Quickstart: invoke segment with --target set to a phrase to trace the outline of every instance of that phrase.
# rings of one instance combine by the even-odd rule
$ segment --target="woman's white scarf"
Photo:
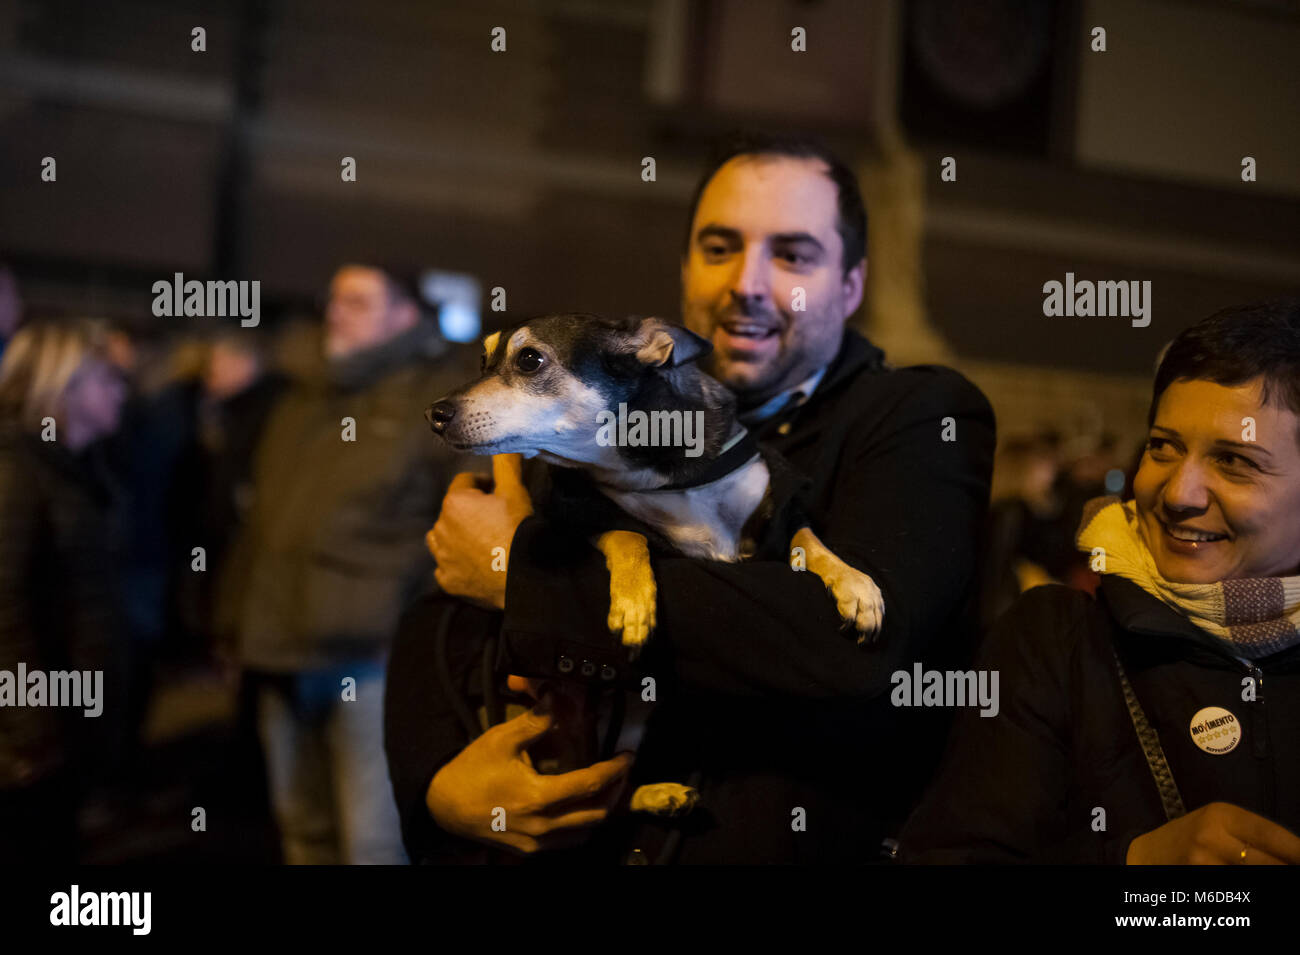
[[[1300,643],[1300,576],[1226,579],[1212,584],[1175,583],[1162,578],[1139,532],[1135,501],[1123,502],[1112,496],[1089,501],[1076,539],[1078,547],[1093,554],[1093,567],[1100,572],[1128,579],[1190,620],[1194,625],[1228,643],[1239,656],[1256,660]]]

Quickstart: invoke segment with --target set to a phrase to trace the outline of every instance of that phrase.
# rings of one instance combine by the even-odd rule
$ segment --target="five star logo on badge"
[[[1193,741],[1201,750],[1214,755],[1221,755],[1232,751],[1240,742],[1242,734],[1241,725],[1231,712],[1221,707],[1211,706],[1200,709],[1191,719],[1190,732]]]

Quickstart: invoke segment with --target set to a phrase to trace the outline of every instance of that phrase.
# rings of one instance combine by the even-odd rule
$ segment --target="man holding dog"
[[[767,554],[736,565],[682,558],[655,559],[659,624],[640,663],[655,682],[658,704],[637,759],[625,753],[585,769],[549,776],[535,772],[526,750],[556,724],[556,698],[543,692],[561,647],[614,645],[606,627],[609,576],[596,549],[573,546],[563,529],[534,514],[516,461],[497,459],[491,493],[465,474],[453,484],[429,540],[444,592],[464,599],[441,661],[430,638],[449,599],[429,594],[407,612],[391,663],[385,741],[408,850],[425,861],[482,860],[488,847],[542,859],[558,849],[590,861],[717,863],[874,861],[880,841],[898,826],[929,776],[948,724],[944,712],[891,707],[891,673],[926,666],[959,666],[969,651],[978,528],[987,503],[994,439],[993,414],[980,392],[952,370],[931,366],[893,370],[880,351],[846,324],[863,299],[867,218],[852,172],[817,145],[801,140],[738,140],[720,152],[696,193],[681,273],[684,324],[714,345],[703,367],[736,393],[742,422],[811,480],[806,497],[814,530],[841,559],[872,577],[885,596],[881,639],[861,647],[846,633],[818,578]],[[639,782],[689,779],[701,792],[700,806],[679,821],[648,820],[609,811]],[[473,738],[463,699],[448,700],[447,689],[473,696],[508,672],[510,689],[542,696],[537,705]],[[506,573],[492,568],[505,552]]]

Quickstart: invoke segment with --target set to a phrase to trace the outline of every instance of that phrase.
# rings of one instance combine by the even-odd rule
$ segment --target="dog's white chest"
[[[760,503],[767,489],[770,477],[766,463],[757,454],[749,463],[716,481],[699,487],[670,491],[625,491],[602,488],[605,493],[627,513],[653,528],[673,543],[685,556],[731,562],[739,559],[741,529]]]

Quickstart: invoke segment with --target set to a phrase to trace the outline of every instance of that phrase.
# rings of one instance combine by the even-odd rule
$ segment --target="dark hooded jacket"
[[[840,627],[840,619],[819,578],[791,571],[786,540],[775,554],[755,542],[756,559],[734,564],[660,555],[651,560],[658,589],[658,627],[643,657],[641,673],[655,677],[658,699],[631,782],[699,781],[702,803],[678,825],[629,816],[604,825],[581,855],[585,860],[702,862],[872,861],[883,836],[899,823],[932,769],[945,728],[944,713],[899,711],[888,704],[890,673],[915,661],[960,660],[969,643],[978,530],[987,502],[994,437],[993,414],[981,393],[953,370],[931,366],[890,369],[877,347],[847,330],[839,354],[808,401],[761,424],[756,435],[810,480],[804,500],[815,531],[843,560],[872,576],[883,591],[886,610],[881,640],[861,648]],[[458,610],[447,654],[440,660],[434,638],[447,601],[428,595],[408,612],[390,664],[386,725],[388,758],[409,854],[424,861],[485,860],[487,851],[438,830],[424,805],[432,775],[470,741],[471,712],[508,672],[552,677],[561,650],[611,662],[627,658],[607,632],[609,580],[602,556],[584,540],[576,544],[563,528],[539,515],[523,522],[512,544],[504,618],[471,607]]]
[[[1131,840],[1170,821],[1155,776],[1149,765],[1120,678],[1121,665],[1139,709],[1156,735],[1183,808],[1188,812],[1215,801],[1232,803],[1300,833],[1300,645],[1250,663],[1235,656],[1224,642],[1194,626],[1181,614],[1126,579],[1104,576],[1096,598],[1057,585],[1028,590],[1004,617],[983,646],[978,667],[1000,672],[1000,713],[988,718],[968,709],[958,717],[941,771],[901,836],[903,860],[922,863],[1123,863]],[[1215,716],[1223,733],[1207,748],[1196,744],[1192,727],[1205,727],[1208,706],[1226,710],[1233,717]]]

